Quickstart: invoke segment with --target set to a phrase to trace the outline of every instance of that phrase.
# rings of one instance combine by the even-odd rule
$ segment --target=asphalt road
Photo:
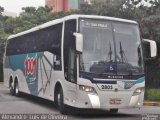
[[[99,110],[82,110],[71,108],[70,107],[71,114],[69,115],[61,115],[59,112],[58,108],[55,107],[54,103],[46,100],[37,98],[24,94],[20,95],[22,96],[18,98],[14,96],[11,96],[8,89],[1,84],[0,85],[0,119],[6,119],[4,115],[7,114],[19,114],[17,115],[24,114],[31,114],[34,116],[29,116],[30,118],[28,119],[39,119],[44,116],[42,116],[43,115],[51,115],[53,116],[48,118],[51,119],[58,119],[77,120],[85,119],[87,120],[91,119],[96,120],[152,120],[154,117],[154,120],[160,120],[160,107],[152,106],[145,106],[140,109],[134,108],[136,109],[122,109],[116,114],[112,114],[107,111]],[[40,115],[38,114],[41,114],[41,116]]]

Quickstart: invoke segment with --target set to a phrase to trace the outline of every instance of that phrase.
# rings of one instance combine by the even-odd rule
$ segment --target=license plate
[[[117,105],[121,104],[121,101],[123,100],[119,99],[110,99],[110,104],[114,105],[112,104]]]

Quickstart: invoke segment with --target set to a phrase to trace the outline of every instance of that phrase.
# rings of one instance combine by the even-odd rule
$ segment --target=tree
[[[11,25],[10,27],[13,28],[13,33],[16,33],[21,32],[27,30],[31,28],[47,22],[52,20],[60,18],[70,14],[77,13],[78,13],[77,9],[76,11],[71,11],[67,12],[61,11],[62,12],[53,13],[51,12],[52,10],[53,9],[47,6],[44,7],[40,7],[36,9],[35,7],[29,7],[23,8],[23,12],[20,15],[20,16],[15,19],[11,19],[7,20],[9,21]],[[10,31],[12,31],[11,28]],[[14,27],[11,27],[12,26]]]
[[[135,20],[140,24],[142,31],[142,35],[144,38],[153,39],[160,42],[160,1],[158,0],[152,1],[154,0],[145,0],[146,3],[147,1],[149,6],[146,6],[142,0],[103,0],[97,1],[99,0],[92,0],[92,4],[88,4],[86,3],[81,5],[80,8],[81,12],[84,14],[93,14],[106,16],[117,17],[126,19]]]
[[[0,6],[0,16],[4,10],[4,8]]]
[[[0,81],[4,80],[3,79],[3,73],[2,75],[3,71],[3,56],[4,48],[5,40],[6,40],[8,35],[5,33],[4,28],[4,20],[5,20],[3,16],[2,15],[3,10],[4,12],[4,8],[0,6]]]

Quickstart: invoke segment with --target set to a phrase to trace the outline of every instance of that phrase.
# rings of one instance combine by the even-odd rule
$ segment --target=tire
[[[10,82],[9,88],[10,92],[10,93],[13,97],[14,93],[14,89],[13,85],[14,87],[13,82]]]
[[[113,113],[117,113],[118,111],[118,109],[110,109],[110,112]]]
[[[63,91],[61,87],[57,95],[58,100],[58,104],[59,108],[61,114],[67,114],[68,112],[67,107],[64,103]]]
[[[14,92],[15,96],[19,97],[19,93],[20,95],[19,90],[19,86],[17,81],[16,80],[14,87]]]
[[[60,106],[58,104],[58,93],[60,93],[56,91],[54,97],[54,101],[55,107],[56,107]]]

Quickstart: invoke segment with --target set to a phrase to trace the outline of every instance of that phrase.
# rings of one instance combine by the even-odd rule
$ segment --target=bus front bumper
[[[91,93],[82,91],[78,91],[78,93],[76,95],[76,99],[74,105],[72,104],[73,105],[69,104],[72,106],[79,108],[87,108],[104,109],[121,108],[131,108],[135,107],[140,108],[143,104],[143,102],[144,92],[138,95],[132,96],[132,92],[130,91],[124,91],[118,92],[116,93],[111,91],[107,92],[108,91],[102,91],[98,93]]]

